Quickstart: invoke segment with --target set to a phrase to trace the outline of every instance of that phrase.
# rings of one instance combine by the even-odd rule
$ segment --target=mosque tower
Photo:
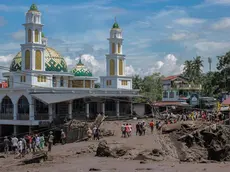
[[[127,76],[126,77],[125,71],[126,61],[125,56],[122,49],[123,48],[122,43],[123,45],[122,31],[119,26],[115,17],[115,21],[110,31],[110,38],[108,38],[109,42],[109,54],[106,54],[106,76],[102,76],[101,79],[101,87],[105,88],[128,89],[132,89],[132,78]]]
[[[21,44],[22,62],[22,71],[27,71],[25,72],[34,71],[45,71],[45,64],[44,53],[47,42],[48,41],[43,39],[42,29],[43,25],[41,23],[41,14],[35,4],[32,4],[30,8],[26,14],[26,22],[27,23],[23,24],[25,28],[25,43]]]

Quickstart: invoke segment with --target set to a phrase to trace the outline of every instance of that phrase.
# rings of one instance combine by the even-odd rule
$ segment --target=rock
[[[149,160],[151,158],[149,158],[143,154],[141,153],[140,153],[134,158],[132,159],[135,160]]]
[[[140,161],[140,164],[144,164],[148,163],[144,160],[145,161]]]
[[[96,153],[96,156],[103,157],[113,157],[112,153],[111,152],[110,147],[108,145],[106,140],[103,140],[99,142]]]
[[[89,171],[101,171],[101,169],[94,168],[90,168]]]

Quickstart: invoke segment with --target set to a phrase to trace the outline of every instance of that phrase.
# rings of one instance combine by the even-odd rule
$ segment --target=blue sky
[[[208,69],[207,57],[212,57],[213,61],[213,70],[215,70],[216,56],[221,55],[230,49],[230,0],[83,0],[35,0],[31,1],[27,0],[0,0],[0,31],[1,35],[0,44],[0,63],[5,66],[9,66],[11,59],[20,49],[20,45],[24,40],[24,29],[22,25],[25,21],[25,14],[32,3],[36,3],[42,14],[42,22],[44,25],[44,32],[48,39],[48,44],[57,50],[65,57],[68,64],[72,67],[79,55],[84,54],[83,60],[87,66],[92,68],[93,72],[97,75],[104,73],[104,68],[105,58],[104,54],[108,52],[108,41],[109,31],[114,21],[115,15],[120,26],[123,30],[124,46],[123,52],[127,55],[127,72],[130,74],[138,73],[145,74],[149,74],[153,72],[161,72],[165,75],[176,74],[180,72],[184,61],[198,55],[202,56],[205,63],[204,72]]]

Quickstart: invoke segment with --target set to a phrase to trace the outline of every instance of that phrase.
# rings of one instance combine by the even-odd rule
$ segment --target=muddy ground
[[[146,136],[135,136],[135,130],[130,138],[121,138],[120,127],[123,122],[103,122],[102,128],[114,130],[115,135],[101,139],[106,141],[111,152],[113,152],[113,157],[95,157],[99,141],[88,141],[54,146],[52,151],[49,155],[48,161],[36,164],[23,165],[19,159],[14,159],[13,154],[5,158],[0,158],[0,171],[3,172],[28,172],[76,172],[99,171],[117,172],[119,171],[123,172],[146,171],[155,171],[159,172],[167,171],[178,172],[183,171],[190,172],[207,171],[209,172],[221,170],[221,172],[229,171],[230,167],[230,162],[211,162],[202,160],[199,164],[197,161],[192,160],[192,162],[181,162],[180,157],[188,156],[190,155],[183,155],[184,151],[182,150],[185,148],[184,143],[177,142],[178,135],[174,136],[177,133],[162,134],[158,130],[151,134],[148,128]],[[201,148],[197,147],[199,153],[202,153]],[[129,123],[135,124],[136,124],[136,121],[129,121]],[[192,149],[196,150],[196,144]],[[193,156],[191,151],[190,157]],[[27,158],[32,155],[28,155]],[[205,157],[207,155],[201,155]]]

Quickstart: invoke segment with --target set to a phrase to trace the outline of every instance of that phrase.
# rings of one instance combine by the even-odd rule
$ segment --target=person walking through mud
[[[63,130],[62,128],[61,131],[61,142],[63,146],[66,142],[66,135],[64,131]]]
[[[51,130],[50,133],[48,137],[48,151],[51,151],[53,143],[54,138],[53,133]]]
[[[4,138],[4,143],[3,141],[4,145],[4,152],[7,156],[9,152],[10,142],[10,141],[6,135]]]
[[[126,129],[125,124],[122,124],[121,128],[122,136],[123,137],[125,138],[126,136]]]
[[[137,134],[141,135],[140,126],[141,128],[139,121],[136,125],[136,135],[139,135]]]
[[[94,140],[99,140],[99,131],[98,127],[95,126],[93,129]]]
[[[151,134],[153,134],[154,127],[154,123],[152,119],[151,122],[149,124],[151,130]]]

